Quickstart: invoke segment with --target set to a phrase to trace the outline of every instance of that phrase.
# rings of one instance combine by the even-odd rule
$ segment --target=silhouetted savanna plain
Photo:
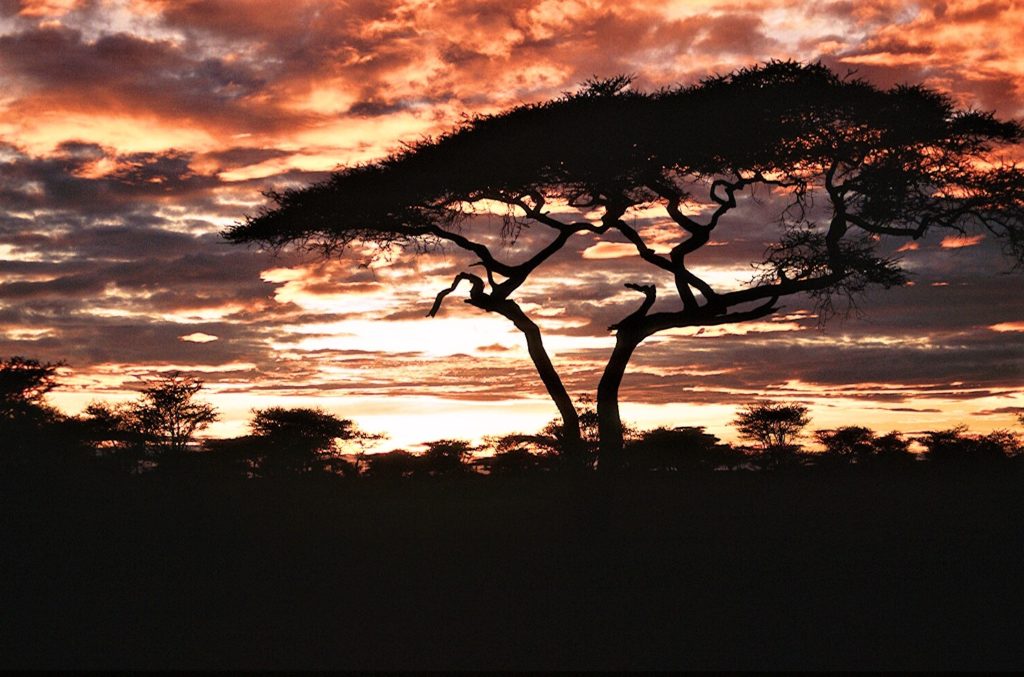
[[[473,447],[463,440],[438,440],[421,453],[333,454],[333,446],[356,436],[353,424],[314,410],[265,410],[254,415],[251,436],[174,448],[156,432],[119,428],[120,442],[96,433],[89,416],[67,417],[42,402],[56,365],[7,360],[5,373],[31,371],[39,378],[10,379],[23,395],[5,396],[3,428],[5,444],[0,486],[2,540],[0,664],[8,668],[844,668],[1019,668],[1024,662],[1018,631],[1024,595],[1018,576],[1024,560],[1024,492],[1019,437],[1010,432],[975,436],[959,428],[922,435],[923,458],[907,454],[907,440],[856,428],[820,432],[824,451],[775,450],[734,448],[696,427],[630,433],[626,465],[614,474],[559,464],[556,422],[535,434],[490,440],[495,455],[474,462]],[[155,389],[177,389],[200,418],[211,414],[177,376],[142,390],[137,406],[145,406]],[[778,408],[755,402],[738,415],[738,425],[759,413],[770,426]],[[584,421],[595,415],[583,402]]]

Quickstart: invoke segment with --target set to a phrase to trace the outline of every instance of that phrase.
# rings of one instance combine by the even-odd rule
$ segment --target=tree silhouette
[[[60,363],[41,363],[36,360],[15,356],[5,360],[0,360],[0,421],[7,422],[25,418],[46,415],[51,411],[44,401],[45,395],[57,386],[57,370],[64,364]]]
[[[273,407],[255,411],[251,422],[252,442],[257,472],[263,476],[293,475],[321,471],[333,472],[337,474],[358,474],[355,465],[342,457],[339,441],[348,440],[367,440],[380,438],[360,431],[351,420],[338,418],[319,409]]]
[[[529,447],[523,444],[514,444],[510,436],[500,442],[494,456],[489,459],[488,466],[491,474],[498,475],[522,475],[537,471],[546,467],[548,457],[532,452]]]
[[[176,373],[163,378],[141,391],[140,401],[134,403],[126,410],[130,427],[142,434],[155,445],[160,453],[180,456],[184,452],[196,433],[219,418],[213,406],[193,399],[204,386],[201,380]]]
[[[367,475],[372,478],[393,479],[408,477],[416,473],[419,466],[419,457],[403,449],[398,449],[388,452],[371,454],[367,454],[364,459],[367,469]]]
[[[79,419],[82,436],[92,448],[93,453],[105,463],[114,467],[123,472],[131,473],[140,471],[140,465],[146,457],[147,443],[152,442],[152,436],[145,431],[137,415],[138,403],[125,403],[116,405],[100,402],[94,402],[88,405]]]
[[[743,452],[734,449],[722,443],[718,437],[705,431],[703,427],[684,426],[673,428],[657,428],[643,432],[638,440],[626,446],[626,465],[631,468],[646,470],[669,471],[700,470],[712,470],[719,467],[733,467],[746,460]]]
[[[791,459],[797,450],[796,439],[810,420],[807,414],[809,408],[800,404],[790,404],[762,402],[746,405],[737,415],[733,423],[742,437],[756,442],[770,465],[780,465]]]
[[[42,363],[36,360],[16,356],[0,361],[0,448],[5,453],[0,453],[0,464],[24,465],[33,461],[33,456],[52,451],[51,446],[58,441],[57,426],[64,421],[63,415],[45,402],[45,395],[57,386],[57,371],[64,363]]]
[[[999,430],[983,435],[968,433],[966,427],[961,425],[950,429],[928,432],[918,440],[925,448],[925,458],[930,461],[942,463],[971,464],[984,464],[999,463],[1021,454],[1023,446],[1019,436],[1009,431]]]
[[[470,468],[468,464],[475,449],[469,442],[462,440],[443,439],[427,443],[426,449],[418,458],[419,466],[424,472],[434,475],[453,475],[468,472]]]
[[[824,448],[824,457],[832,461],[837,461],[845,463],[862,462],[871,457],[876,451],[875,445],[876,439],[874,432],[864,426],[845,426],[832,430],[815,430],[815,438]]]
[[[916,462],[916,456],[910,450],[910,441],[897,431],[893,431],[874,439],[873,445],[874,449],[873,461],[891,464],[904,464]]]
[[[618,393],[630,357],[643,340],[663,330],[749,321],[774,313],[782,296],[809,294],[823,317],[870,285],[893,286],[904,282],[898,263],[878,254],[882,237],[918,238],[933,230],[984,230],[1002,238],[1010,255],[1024,261],[1024,170],[998,161],[990,151],[1024,138],[1021,124],[996,120],[991,114],[956,108],[949,97],[917,85],[880,89],[860,79],[839,77],[823,65],[774,62],[684,86],[646,93],[632,90],[626,77],[592,81],[577,92],[543,103],[519,106],[498,115],[471,117],[450,133],[412,145],[377,162],[343,169],[320,184],[268,194],[273,205],[225,232],[228,241],[280,247],[295,244],[332,256],[356,245],[420,253],[441,246],[456,246],[475,256],[482,275],[465,269],[437,296],[427,315],[437,315],[445,298],[465,281],[470,305],[508,318],[524,335],[531,358],[560,415],[568,447],[583,457],[578,414],[544,347],[539,328],[513,297],[531,275],[577,234],[624,238],[653,272],[671,276],[672,309],[654,312],[657,286],[647,279],[625,285],[644,296],[640,306],[611,326],[616,342],[597,388],[601,465],[612,468],[620,462],[623,442]],[[756,192],[783,200],[778,240],[765,251],[758,277],[740,288],[716,288],[695,266],[690,256],[719,237],[719,229],[743,225],[729,214]],[[667,252],[654,249],[651,230],[630,217],[658,206],[675,230]],[[501,226],[485,233],[466,227],[480,212],[499,213]],[[504,243],[507,254],[494,253]]]
[[[518,458],[525,462],[526,458],[520,454],[498,459],[505,453],[523,449],[540,461],[540,465],[549,468],[558,468],[575,470],[593,467],[599,446],[599,417],[592,398],[584,395],[575,400],[578,414],[580,446],[577,450],[565,434],[565,429],[560,419],[552,420],[536,433],[515,433],[489,438],[496,451],[495,463],[514,463],[513,459]],[[628,424],[623,424],[624,439],[632,440],[640,434],[636,428]]]

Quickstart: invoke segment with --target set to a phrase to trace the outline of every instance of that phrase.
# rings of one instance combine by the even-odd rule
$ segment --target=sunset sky
[[[769,1],[423,0],[0,0],[0,356],[18,355],[70,365],[52,402],[72,414],[94,400],[126,400],[149,379],[176,369],[202,377],[222,417],[209,434],[240,435],[254,406],[318,406],[391,437],[384,449],[440,438],[535,430],[557,415],[528,359],[522,337],[504,320],[450,300],[436,319],[424,318],[435,296],[469,260],[455,252],[368,261],[357,254],[328,262],[289,251],[278,255],[226,244],[218,233],[261,206],[263,190],[308,184],[339,166],[369,160],[458,123],[463,116],[556,97],[594,76],[634,73],[638,89],[688,82],[774,58],[815,59],[883,86],[922,82],[951,94],[959,104],[1024,118],[1024,2]],[[623,385],[623,417],[639,425],[699,425],[734,441],[730,421],[739,405],[764,396],[809,404],[815,429],[853,423],[912,432],[965,424],[979,432],[1014,426],[1013,412],[1024,410],[1024,280],[989,237],[950,238],[935,234],[901,249],[913,285],[867,295],[858,313],[820,327],[803,298],[787,298],[779,315],[754,323],[657,336],[640,346]],[[571,394],[592,394],[613,340],[606,328],[638,303],[622,282],[643,280],[644,269],[629,246],[580,234],[516,295],[539,323]],[[744,280],[776,228],[764,205],[741,208],[704,257],[706,277],[717,281]]]

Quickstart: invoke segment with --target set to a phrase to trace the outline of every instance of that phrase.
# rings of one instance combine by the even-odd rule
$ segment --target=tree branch
[[[616,220],[614,225],[616,230],[622,233],[635,247],[641,258],[651,264],[668,271],[673,269],[672,263],[669,259],[649,248],[637,231],[620,218]]]
[[[822,290],[839,282],[844,278],[843,274],[832,271],[824,275],[796,280],[785,278],[780,282],[773,284],[768,284],[721,294],[718,297],[719,304],[724,307],[729,307],[743,303],[751,302],[769,298],[777,298],[795,293]]]
[[[916,240],[924,235],[930,223],[930,219],[927,217],[923,218],[920,224],[912,228],[907,228],[891,226],[884,226],[870,223],[856,214],[847,213],[846,217],[850,222],[864,230],[871,233],[898,236],[908,236]]]
[[[436,297],[431,309],[427,312],[427,317],[435,317],[441,306],[446,296],[455,291],[459,284],[464,280],[469,281],[471,285],[470,298],[471,301],[479,301],[486,297],[484,290],[484,284],[481,278],[470,273],[460,272],[454,279],[451,286],[439,292]]]
[[[633,324],[639,321],[646,316],[648,312],[655,302],[656,298],[656,288],[654,284],[643,285],[632,283],[626,283],[625,287],[642,293],[645,297],[640,307],[635,311],[619,322],[609,326],[609,331],[615,331],[628,324]]]
[[[714,326],[757,319],[767,316],[779,309],[775,305],[779,298],[776,294],[760,305],[750,310],[721,314],[716,314],[703,308],[695,312],[691,311],[683,311],[671,313],[657,313],[646,317],[642,327],[644,338],[665,329],[698,326]]]

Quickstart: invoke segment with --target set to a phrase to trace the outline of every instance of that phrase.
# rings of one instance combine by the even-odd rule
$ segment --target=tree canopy
[[[457,246],[476,257],[483,276],[465,269],[438,295],[428,314],[433,316],[462,281],[469,284],[468,304],[504,316],[525,334],[530,355],[562,418],[568,445],[581,448],[578,414],[544,348],[539,329],[511,296],[531,274],[578,233],[624,237],[644,262],[671,276],[675,308],[653,312],[657,286],[641,279],[626,285],[644,296],[639,307],[611,326],[617,341],[597,390],[602,462],[614,465],[624,444],[617,395],[629,358],[643,340],[661,330],[747,321],[772,314],[782,296],[808,293],[827,316],[836,297],[858,294],[870,285],[893,286],[905,281],[898,262],[878,253],[882,236],[920,238],[936,228],[961,233],[982,230],[1001,238],[1010,257],[1024,262],[1024,170],[998,160],[997,150],[1024,138],[1022,125],[981,111],[957,108],[949,96],[915,84],[883,89],[859,78],[839,76],[820,64],[773,62],[686,85],[648,92],[632,90],[628,76],[590,81],[580,90],[546,102],[518,106],[500,114],[470,117],[449,133],[411,145],[379,161],[343,169],[319,184],[269,194],[271,205],[224,233],[229,242],[303,246],[333,256],[356,244],[385,252],[400,248],[417,252],[443,246]],[[742,196],[757,190],[777,195],[785,202],[777,238],[757,263],[761,274],[747,285],[723,290],[704,279],[688,257],[712,241]],[[677,230],[668,252],[658,251],[629,217],[630,211],[659,206]],[[464,226],[483,208],[502,214],[500,231],[480,238]],[[546,239],[519,238],[526,228],[547,232]],[[526,242],[499,256],[494,245]],[[563,208],[576,209],[581,217],[566,220]]]
[[[59,363],[41,363],[36,360],[15,356],[5,360],[0,359],[0,421],[9,421],[19,417],[25,417],[34,412],[43,412],[46,408],[44,396],[56,386],[57,370],[63,365]]]
[[[175,373],[161,379],[141,391],[140,400],[128,409],[132,427],[157,444],[159,450],[175,454],[182,454],[197,432],[204,429],[220,417],[212,405],[196,400],[195,397],[204,386],[201,380]]]
[[[250,426],[252,434],[250,440],[255,443],[255,463],[260,474],[267,476],[301,474],[315,471],[336,470],[343,472],[349,470],[347,461],[343,459],[338,444],[341,440],[366,440],[380,438],[360,431],[350,419],[343,419],[316,408],[291,408],[273,407],[254,411]]]

